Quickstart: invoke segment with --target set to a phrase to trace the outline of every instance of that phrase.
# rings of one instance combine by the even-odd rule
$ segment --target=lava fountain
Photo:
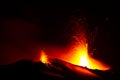
[[[88,45],[85,35],[80,34],[83,35],[79,37],[81,38],[74,36],[73,39],[74,37],[77,41],[71,46],[73,46],[70,51],[69,54],[70,52],[69,57],[71,55],[70,59],[69,59],[72,64],[78,65],[89,68],[90,69],[106,70],[108,70],[110,69],[110,66],[107,65],[99,60],[98,60],[94,58],[93,57],[90,52],[89,54],[88,51]]]
[[[61,52],[57,52],[54,53],[58,55],[56,56],[55,57],[63,60],[67,62],[72,63],[72,64],[81,66],[86,67],[90,69],[106,70],[109,70],[110,69],[110,65],[109,67],[108,65],[104,63],[99,60],[95,59],[91,54],[93,54],[88,52],[88,47],[90,47],[90,45],[88,45],[88,42],[86,34],[85,26],[81,24],[85,24],[86,23],[81,23],[80,25],[81,20],[80,21],[79,19],[77,23],[76,21],[72,23],[75,24],[74,27],[78,27],[78,29],[76,29],[76,31],[73,37],[74,40],[72,41],[73,43],[69,45],[69,50],[67,47],[68,51],[67,52],[63,52],[61,53],[65,53],[61,55],[62,54],[58,54]],[[41,52],[42,56],[41,61],[43,62],[47,62],[44,52],[43,51]]]
[[[109,68],[111,67],[106,64],[102,62],[101,61],[94,58],[93,57],[90,52],[89,54],[88,51],[88,44],[85,36],[83,34],[80,38],[75,36],[72,38],[76,39],[76,42],[69,47],[71,47],[67,53],[61,56],[59,53],[58,56],[55,58],[58,58],[67,62],[72,63],[72,64],[81,66],[86,67],[90,69],[106,70],[107,70],[111,69]],[[41,54],[40,61],[44,63],[49,63],[48,58],[48,57],[42,49]]]
[[[47,56],[43,50],[42,49],[40,57],[40,61],[44,63],[48,63],[48,59]]]

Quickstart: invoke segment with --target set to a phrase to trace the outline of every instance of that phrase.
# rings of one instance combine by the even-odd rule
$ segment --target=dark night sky
[[[120,59],[119,52],[119,47],[120,43],[119,34],[120,33],[119,28],[120,24],[119,23],[120,14],[119,13],[119,7],[116,3],[115,7],[110,4],[106,4],[102,5],[103,4],[96,5],[98,4],[93,5],[91,4],[90,6],[86,4],[87,5],[81,6],[77,5],[61,6],[39,6],[38,4],[34,5],[33,4],[31,5],[7,5],[1,6],[0,10],[1,14],[0,16],[1,18],[1,43],[7,43],[7,41],[5,42],[3,37],[6,36],[2,33],[4,33],[8,34],[2,30],[4,27],[3,23],[8,24],[12,22],[9,22],[13,20],[13,24],[20,24],[19,22],[20,22],[27,25],[31,25],[33,24],[37,26],[37,31],[35,30],[36,33],[33,35],[37,34],[34,39],[37,43],[41,44],[42,43],[50,44],[59,46],[63,46],[67,45],[69,41],[69,37],[64,39],[63,39],[62,35],[64,35],[64,32],[66,28],[65,25],[70,19],[70,17],[74,17],[85,16],[88,21],[89,25],[92,25],[89,27],[91,30],[96,26],[92,26],[93,25],[97,25],[97,26],[99,30],[96,41],[95,46],[95,47],[100,54],[95,55],[96,57],[98,56],[108,63],[109,64],[116,68],[119,68],[120,63],[119,62],[119,57]],[[4,22],[8,19],[8,23]],[[18,23],[16,22],[14,22],[18,20]],[[3,55],[2,53],[1,51],[1,55]],[[2,62],[2,58],[1,60],[0,62]],[[4,57],[6,55],[5,53]],[[23,27],[25,26],[24,24]],[[28,26],[27,28],[29,28]],[[25,29],[24,27],[23,29]]]

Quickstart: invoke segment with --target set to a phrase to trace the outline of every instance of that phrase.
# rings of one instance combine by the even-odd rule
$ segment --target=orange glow
[[[100,77],[98,76],[87,69],[86,68],[75,65],[72,64],[64,61],[60,61],[62,62],[63,65],[64,63],[64,67],[65,66],[69,69],[78,74],[83,75],[89,76]]]
[[[76,52],[76,54],[80,55],[78,56],[79,58],[78,65],[86,67],[92,69],[106,70],[110,69],[111,68],[107,65],[101,62],[96,59],[95,60],[92,56],[88,55],[87,46],[87,44],[85,47],[85,44],[80,45],[76,46],[77,47]],[[74,62],[75,61],[76,62],[75,58],[73,61]],[[84,45],[84,46],[83,47],[83,45]]]
[[[71,56],[69,60],[68,58],[68,62],[71,62],[73,64],[78,65],[92,69],[107,70],[111,69],[110,68],[109,66],[98,60],[93,58],[90,54],[89,56],[90,53],[88,53],[88,45],[84,36],[82,36],[82,38],[80,40],[76,37],[79,41],[80,42],[76,42],[73,47],[70,51],[69,57],[70,56]]]
[[[111,69],[109,68],[111,67],[106,64],[102,62],[101,61],[94,58],[93,57],[90,52],[89,54],[88,51],[88,45],[85,34],[83,32],[83,34],[81,33],[80,37],[78,37],[74,36],[74,38],[78,41],[74,41],[74,43],[64,50],[66,50],[68,50],[64,52],[64,51],[62,53],[62,50],[56,51],[54,50],[56,50],[56,48],[52,50],[55,51],[56,52],[51,52],[53,53],[53,55],[51,57],[60,59],[70,63],[73,64],[89,68],[90,69],[106,70],[107,70]],[[44,63],[48,63],[48,58],[44,51],[42,49],[41,54],[40,61],[42,61]],[[49,56],[50,58],[50,55],[48,55]],[[65,54],[62,54],[63,53]]]
[[[48,63],[48,61],[47,56],[43,50],[41,52],[40,61],[44,63]]]

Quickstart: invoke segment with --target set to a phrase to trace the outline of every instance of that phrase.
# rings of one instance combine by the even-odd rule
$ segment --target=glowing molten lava
[[[89,59],[87,49],[87,44],[83,44],[85,45],[78,46],[78,49],[76,53],[79,53],[80,55],[80,60],[79,65],[90,68],[89,62],[87,61],[89,61],[88,57]]]
[[[48,63],[48,61],[47,56],[43,50],[41,52],[40,61],[44,63]]]
[[[56,56],[53,57],[61,59],[65,61],[73,64],[78,65],[89,68],[90,69],[106,70],[107,70],[111,69],[109,68],[111,67],[98,60],[94,58],[93,59],[92,53],[88,53],[88,46],[85,34],[83,33],[84,34],[81,33],[80,37],[78,37],[74,36],[74,38],[78,41],[75,41],[67,52],[62,52],[64,53],[66,53],[62,55],[60,54],[61,52],[59,51],[54,53],[58,53],[57,54]],[[49,63],[48,60],[48,58],[44,51],[42,49],[41,54],[40,61],[42,61],[44,63]]]
[[[78,65],[92,69],[107,70],[111,69],[110,68],[109,66],[103,63],[98,60],[95,59],[90,55],[91,53],[88,54],[88,45],[84,36],[82,36],[82,38],[80,40],[78,39],[80,41],[74,44],[74,48],[72,48],[71,52],[71,56],[73,57],[70,58],[70,62],[74,64]]]

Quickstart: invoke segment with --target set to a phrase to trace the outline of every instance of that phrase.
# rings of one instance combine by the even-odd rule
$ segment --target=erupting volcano
[[[61,59],[67,62],[72,63],[72,64],[81,66],[86,67],[90,69],[106,70],[109,70],[110,68],[111,67],[98,60],[93,57],[92,53],[89,53],[88,51],[88,47],[89,49],[90,45],[88,45],[88,41],[87,38],[88,40],[87,36],[88,37],[86,33],[87,32],[85,28],[87,28],[83,25],[88,23],[84,23],[84,18],[83,20],[83,24],[82,21],[78,20],[72,23],[76,25],[73,26],[79,28],[75,30],[77,31],[72,35],[76,35],[74,36],[71,35],[72,39],[72,44],[69,45],[69,49],[68,52],[61,56],[61,54],[59,57],[60,51],[58,54],[57,58]],[[45,61],[46,63],[45,53],[42,51],[41,54],[42,55],[40,60],[44,63]],[[44,53],[44,55],[42,54]],[[56,53],[57,55],[57,52]]]
[[[91,53],[88,53],[88,45],[84,36],[81,37],[83,37],[82,40],[78,40],[80,39],[75,36],[74,37],[77,41],[73,46],[72,44],[72,48],[69,50],[68,54],[63,55],[63,57],[60,57],[61,59],[70,63],[81,66],[86,67],[90,69],[106,70],[107,70],[111,69],[109,68],[111,67],[98,60],[93,58],[91,54],[90,56]],[[44,51],[42,49],[41,54],[40,61],[42,61],[44,63],[48,63],[48,58]]]
[[[74,37],[75,38],[79,41],[77,43],[76,41],[75,45],[73,45],[74,47],[72,51],[71,52],[72,54],[76,54],[72,56],[72,60],[71,60],[73,64],[79,65],[85,67],[89,68],[90,69],[106,70],[108,70],[111,68],[109,66],[98,60],[93,58],[91,54],[92,53],[88,53],[88,42],[87,44],[86,39],[83,35],[81,40],[81,37],[80,40],[78,39],[80,38]]]

